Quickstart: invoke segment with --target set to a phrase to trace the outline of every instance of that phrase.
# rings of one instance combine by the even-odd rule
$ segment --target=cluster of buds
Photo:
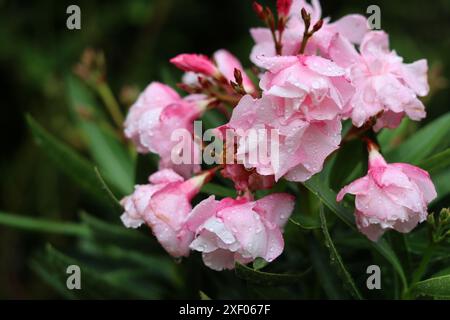
[[[304,22],[305,27],[302,41],[299,53],[302,54],[305,52],[306,46],[309,39],[317,32],[322,28],[323,24],[323,19],[321,19],[314,24],[311,30],[310,31],[311,23],[311,14],[307,12],[305,8],[301,8],[301,15]]]
[[[98,83],[104,81],[106,72],[106,67],[105,58],[103,52],[94,50],[93,48],[88,48],[83,51],[79,64],[78,62],[74,67],[74,73],[77,75],[87,83],[93,86]]]
[[[253,8],[258,16],[265,24],[271,31],[273,39],[275,46],[276,54],[281,56],[283,48],[282,40],[284,31],[286,27],[289,18],[289,14],[293,1],[291,0],[277,0],[277,11],[278,15],[276,20],[272,11],[269,6],[264,7],[256,1],[253,4]]]
[[[430,214],[427,219],[431,230],[432,241],[435,243],[440,243],[450,237],[450,208],[443,208],[439,214]]]

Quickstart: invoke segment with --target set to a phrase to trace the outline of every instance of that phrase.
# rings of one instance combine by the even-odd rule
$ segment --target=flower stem
[[[123,125],[124,117],[120,109],[120,107],[109,86],[106,81],[100,81],[96,86],[97,91],[104,103],[114,122],[120,129]]]
[[[413,285],[419,281],[420,281],[426,271],[430,261],[434,253],[436,247],[436,243],[431,243],[428,247],[425,254],[422,259],[418,267],[414,273],[413,272],[412,285]]]

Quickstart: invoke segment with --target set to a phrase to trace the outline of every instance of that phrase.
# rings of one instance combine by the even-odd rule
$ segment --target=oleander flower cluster
[[[258,258],[271,262],[282,254],[284,247],[283,230],[298,200],[292,194],[271,192],[280,179],[301,184],[322,171],[328,158],[345,143],[342,124],[345,120],[352,124],[351,135],[367,142],[368,156],[368,174],[344,187],[335,200],[342,201],[345,194],[355,195],[355,219],[358,230],[375,242],[389,229],[407,234],[427,218],[427,206],[436,196],[435,188],[427,172],[410,164],[386,162],[378,145],[368,133],[397,127],[405,116],[417,122],[427,115],[420,98],[428,94],[427,60],[406,63],[390,46],[388,33],[370,29],[366,17],[354,13],[335,21],[322,16],[319,0],[277,0],[277,13],[255,2],[253,7],[265,27],[251,28],[250,33],[255,43],[249,57],[254,66],[246,69],[232,53],[223,48],[210,55],[187,53],[176,56],[169,62],[185,72],[178,87],[188,93],[183,97],[167,85],[154,81],[144,90],[129,111],[124,127],[125,136],[133,142],[138,152],[157,154],[160,158],[159,171],[150,175],[148,184],[135,186],[135,192],[121,201],[125,211],[121,218],[126,227],[148,226],[164,249],[174,257],[186,257],[193,251],[201,252],[205,265],[215,270],[232,269],[236,262],[246,264]],[[215,155],[219,161],[214,167],[201,164],[201,153],[205,146],[195,135],[194,125],[210,108],[222,112],[228,120],[214,129],[214,135],[225,147]],[[233,182],[237,193],[237,198],[211,196],[198,202],[197,196],[205,184],[218,175]],[[170,138],[177,129],[182,129],[189,134],[182,144]],[[190,154],[191,163],[176,163],[173,155]],[[265,139],[257,139],[251,132],[262,132]],[[265,197],[257,197],[257,190],[268,190]],[[262,157],[251,157],[255,152]]]

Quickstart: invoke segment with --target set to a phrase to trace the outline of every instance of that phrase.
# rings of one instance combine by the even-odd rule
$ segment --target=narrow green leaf
[[[336,156],[336,159],[332,167],[329,180],[330,180],[330,187],[337,188],[350,182],[352,178],[354,171],[361,163],[366,162],[366,154],[365,147],[360,140],[353,140],[355,141],[350,141],[342,146]],[[359,167],[359,170],[362,170],[362,167]]]
[[[223,186],[212,183],[208,183],[202,187],[201,192],[207,194],[214,195],[222,197],[236,197],[236,191],[232,189],[224,187]]]
[[[436,277],[421,281],[415,284],[411,291],[414,295],[419,296],[423,295],[425,296],[429,296],[443,298],[450,298],[450,275],[443,275],[445,276]]]
[[[83,223],[89,229],[94,233],[108,234],[112,237],[124,238],[141,239],[148,239],[140,233],[130,229],[125,228],[123,225],[113,224],[97,218],[84,212],[80,212],[80,218]],[[119,218],[116,219],[119,221]]]
[[[1,212],[0,213],[0,224],[29,231],[49,233],[67,235],[69,236],[86,237],[90,235],[89,229],[84,226],[80,224],[63,222],[59,222],[23,216]]]
[[[48,244],[44,253],[36,258],[45,263],[48,273],[53,274],[52,280],[48,284],[54,287],[56,283],[65,285],[67,279],[66,268],[71,265],[76,265],[80,267],[82,280],[82,290],[74,290],[78,298],[83,298],[98,299],[107,298],[114,299],[135,297],[133,298],[146,298],[147,296],[141,292],[135,291],[131,288],[124,286],[123,284],[114,282],[106,277],[104,270],[94,269],[83,262],[68,256],[58,251]],[[59,290],[56,286],[55,289]]]
[[[201,300],[212,300],[211,298],[202,291],[199,291],[199,295]]]
[[[203,114],[202,118],[203,126],[203,130],[209,129],[216,128],[228,122],[227,121],[225,117],[225,116],[220,113],[216,110],[214,109],[210,109],[212,110],[208,110]]]
[[[43,128],[28,114],[26,118],[28,125],[38,145],[43,149],[58,168],[82,188],[84,192],[100,203],[109,207],[110,207],[110,203],[106,198],[101,186],[100,186],[92,164],[75,152],[70,148],[51,135]]]
[[[422,160],[431,155],[434,150],[447,138],[450,131],[450,113],[447,113],[422,128],[398,147],[387,153],[386,154],[386,159],[390,162],[405,162],[415,164],[419,163]]]
[[[53,268],[43,261],[41,261],[42,259],[33,258],[30,262],[30,266],[33,271],[45,282],[51,286],[56,292],[66,299],[74,300],[78,299],[76,292],[72,290],[68,290],[65,282],[58,275],[51,271]]]
[[[239,263],[236,263],[235,268],[235,272],[238,277],[251,283],[269,286],[276,285],[291,285],[299,282],[303,280],[304,276],[311,270],[309,269],[304,272],[300,274],[280,274],[263,272],[255,270],[249,267]]]
[[[70,104],[71,108],[79,126],[86,136],[88,145],[91,153],[96,162],[108,178],[119,190],[125,194],[130,192],[133,188],[134,170],[134,164],[127,150],[118,138],[117,134],[113,130],[102,125],[102,121],[106,122],[103,114],[96,105],[95,98],[88,89],[79,81],[72,77],[68,77],[66,82]]]
[[[437,198],[433,201],[436,202],[438,201],[450,194],[450,169],[437,174],[436,175],[432,174],[432,180],[434,183],[436,188],[437,194]]]
[[[323,289],[325,293],[328,298],[334,300],[343,299],[347,297],[342,289],[338,284],[338,280],[336,275],[333,271],[330,265],[329,260],[323,247],[324,246],[319,246],[317,239],[311,235],[309,235],[308,244],[309,252],[309,256],[311,260],[313,269],[316,275],[317,279],[316,283]]]
[[[321,222],[321,226],[325,240],[325,244],[328,249],[330,253],[330,257],[332,264],[336,266],[338,270],[338,274],[344,282],[345,286],[353,297],[359,300],[364,299],[355,284],[353,279],[348,271],[345,266],[342,259],[335,246],[332,240],[328,230],[326,218],[324,213],[324,209],[322,203],[320,206],[320,212],[319,214]]]
[[[94,168],[94,169],[96,176],[98,179],[104,190],[110,199],[115,208],[120,211],[123,209],[119,201],[110,188],[107,184],[107,183],[103,178],[97,167]]]
[[[447,149],[431,157],[424,160],[421,160],[417,165],[423,169],[429,172],[435,172],[443,168],[448,168],[450,165],[450,148]]]
[[[411,122],[412,122],[409,118],[405,117],[397,128],[393,129],[386,128],[381,130],[377,137],[379,143],[383,152],[389,152],[399,144],[404,138],[407,134],[411,127]]]

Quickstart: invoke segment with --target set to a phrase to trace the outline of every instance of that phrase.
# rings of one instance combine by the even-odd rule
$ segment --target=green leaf
[[[386,159],[390,162],[403,162],[415,164],[419,163],[419,162],[432,154],[432,152],[446,140],[450,131],[450,113],[447,113],[427,125],[418,131],[412,136],[398,147],[389,152],[386,153]]]
[[[96,176],[104,190],[108,196],[110,198],[111,202],[117,210],[122,211],[122,206],[117,198],[114,194],[113,192],[107,184],[107,183],[103,178],[97,167],[94,168],[94,169]]]
[[[141,233],[135,230],[125,228],[122,224],[113,224],[97,218],[84,212],[80,212],[80,218],[85,227],[89,229],[93,235],[101,235],[110,238],[116,238],[122,241],[127,240],[125,239],[146,242],[148,246],[149,238],[145,236]],[[119,218],[116,219],[119,221]]]
[[[389,152],[399,144],[403,140],[407,133],[411,128],[411,124],[412,122],[409,118],[405,117],[397,128],[393,129],[386,128],[381,130],[377,137],[379,143],[383,152]]]
[[[164,279],[169,283],[177,285],[181,285],[181,280],[178,276],[175,263],[168,256],[154,255],[144,253],[130,248],[124,248],[118,245],[114,245],[90,242],[84,242],[81,247],[84,253],[88,254],[94,258],[98,259],[102,262],[123,264],[131,263],[135,266],[145,268],[147,276],[152,276],[160,280]]]
[[[82,157],[70,148],[51,135],[43,128],[28,114],[26,118],[28,125],[37,143],[47,154],[57,167],[76,183],[81,187],[83,191],[91,197],[107,207],[111,207],[111,204],[105,196],[94,169],[94,165]]]
[[[325,293],[328,298],[333,300],[342,299],[346,297],[340,286],[338,284],[338,280],[330,265],[323,247],[319,245],[317,240],[311,234],[308,239],[309,255],[312,263],[313,269],[316,275],[317,279],[316,283],[322,287]]]
[[[206,194],[215,195],[221,197],[236,197],[236,192],[235,190],[212,183],[208,183],[202,187],[201,192]]]
[[[45,282],[53,288],[59,294],[66,299],[74,300],[78,298],[76,294],[77,290],[73,291],[74,290],[68,290],[65,282],[53,272],[52,267],[40,259],[36,258],[31,258],[30,265],[31,269]]]
[[[339,188],[348,183],[353,179],[355,175],[360,175],[363,168],[359,165],[364,162],[366,162],[367,155],[365,151],[365,147],[360,140],[354,140],[348,142],[341,147],[332,166],[330,177],[330,186],[333,187]],[[356,173],[354,168],[358,168],[361,172]]]
[[[202,291],[199,291],[199,295],[201,300],[212,300],[211,298]]]
[[[276,285],[291,285],[299,282],[303,280],[304,276],[311,270],[309,269],[304,272],[300,274],[281,274],[262,272],[251,268],[240,263],[236,263],[235,268],[235,272],[238,277],[251,283],[269,286]]]
[[[337,267],[338,274],[344,282],[345,286],[353,297],[359,300],[364,299],[355,284],[353,279],[350,274],[347,270],[340,255],[337,250],[332,240],[328,230],[326,218],[324,213],[324,209],[322,203],[320,206],[320,212],[319,214],[321,222],[321,226],[325,240],[325,244],[328,249],[330,253],[330,257],[332,264]]]
[[[348,208],[336,202],[336,193],[324,184],[324,179],[321,178],[319,173],[303,184],[317,197],[335,214],[345,223],[357,232],[354,222],[352,211]],[[398,273],[402,281],[403,286],[407,288],[407,280],[402,266],[398,258],[395,253],[385,240],[386,239],[380,239],[377,243],[371,242],[369,243],[383,256],[388,260]]]
[[[421,281],[415,284],[413,288],[411,289],[412,293],[416,296],[422,296],[420,295],[442,298],[450,298],[450,275],[443,275],[445,276],[436,277]]]
[[[450,169],[435,175],[432,175],[432,180],[435,185],[437,193],[437,198],[433,201],[436,202],[442,199],[447,196],[450,192]]]
[[[86,237],[90,235],[89,229],[80,224],[53,221],[12,214],[0,212],[0,224],[5,225],[11,227],[22,229],[35,232],[40,232],[82,237]]]
[[[87,265],[82,261],[70,257],[58,251],[51,246],[47,245],[45,252],[37,257],[38,261],[45,266],[51,278],[45,278],[51,286],[55,287],[56,290],[61,290],[61,284],[66,284],[67,277],[66,270],[68,266],[73,265],[79,266],[81,271],[81,280],[82,290],[73,290],[77,298],[84,298],[97,299],[108,298],[112,299],[127,298],[137,298],[135,299],[151,298],[150,293],[146,293],[139,290],[135,290],[131,287],[108,278],[107,274],[104,270],[96,269]]]
[[[417,165],[423,169],[431,173],[432,172],[436,172],[441,169],[450,167],[450,148],[447,149],[431,157],[424,160],[420,161]]]
[[[68,77],[66,82],[71,108],[79,126],[87,138],[87,142],[92,156],[98,165],[108,178],[108,180],[124,194],[131,192],[134,184],[134,164],[127,150],[118,138],[117,134],[105,124],[106,122],[103,114],[96,106],[95,99],[89,90],[79,81],[73,77]]]
[[[225,116],[220,113],[216,110],[214,109],[210,109],[212,110],[208,110],[203,114],[202,118],[203,126],[203,130],[209,129],[216,128],[228,122],[227,121],[225,117]]]

